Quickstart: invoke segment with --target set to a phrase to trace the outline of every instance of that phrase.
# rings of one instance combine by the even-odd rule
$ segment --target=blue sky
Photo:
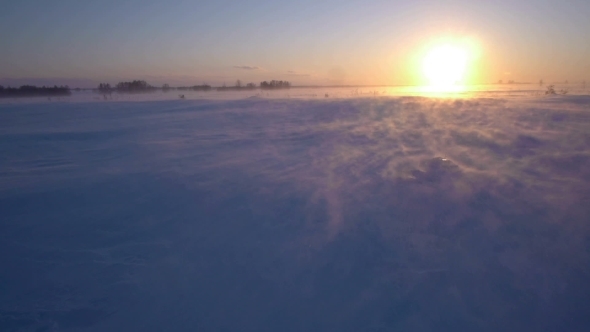
[[[467,38],[477,42],[479,49],[475,82],[491,82],[499,79],[532,80],[581,80],[590,77],[590,2],[581,0],[563,1],[464,1],[307,1],[287,2],[262,0],[254,1],[106,1],[94,2],[64,0],[57,2],[22,0],[3,4],[0,16],[0,79],[27,79],[66,80],[84,85],[100,81],[115,82],[121,79],[144,78],[153,83],[192,84],[233,82],[237,79],[257,82],[264,79],[285,79],[301,84],[416,84],[416,69],[413,64],[422,47],[437,38]]]

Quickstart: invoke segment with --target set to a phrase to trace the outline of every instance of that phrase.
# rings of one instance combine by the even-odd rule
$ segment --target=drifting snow
[[[17,103],[0,105],[0,265],[0,328],[4,331],[105,331],[110,330],[169,331],[459,331],[585,330],[589,329],[590,269],[590,99],[586,96],[507,99],[480,98],[447,100],[414,97],[323,100],[290,99],[194,100],[134,102]]]

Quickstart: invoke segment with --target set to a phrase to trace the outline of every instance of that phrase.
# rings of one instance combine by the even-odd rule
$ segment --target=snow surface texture
[[[562,96],[524,99],[433,99],[417,97],[307,100],[253,99],[223,101],[191,100],[135,102],[61,102],[0,104],[0,331],[590,331],[590,96]]]

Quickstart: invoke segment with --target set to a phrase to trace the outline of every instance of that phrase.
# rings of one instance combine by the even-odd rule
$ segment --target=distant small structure
[[[550,85],[547,88],[547,92],[546,90],[545,95],[558,95],[556,94],[567,95],[569,92],[570,91],[566,88],[556,91],[555,87],[554,85]]]

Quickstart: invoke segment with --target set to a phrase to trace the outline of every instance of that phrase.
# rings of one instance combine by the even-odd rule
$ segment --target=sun
[[[469,65],[470,57],[470,52],[468,48],[460,45],[455,45],[448,43],[435,46],[427,52],[423,60],[422,66],[423,74],[430,86],[440,90],[451,89],[454,87],[464,85],[465,79]]]

